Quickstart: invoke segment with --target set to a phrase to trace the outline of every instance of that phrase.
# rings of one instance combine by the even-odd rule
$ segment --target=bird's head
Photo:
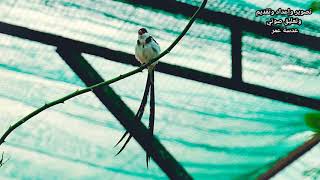
[[[144,28],[142,28],[138,30],[138,33],[140,36],[146,33],[148,33],[146,29]]]
[[[139,42],[143,42],[150,36],[148,32],[145,28],[142,28],[138,30],[138,39],[141,41]]]

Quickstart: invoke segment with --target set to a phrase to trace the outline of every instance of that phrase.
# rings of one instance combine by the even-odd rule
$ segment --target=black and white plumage
[[[148,63],[151,60],[156,57],[160,54],[160,46],[148,32],[145,28],[141,28],[138,32],[138,39],[135,48],[135,56],[138,61],[142,64]],[[149,125],[149,129],[150,135],[153,135],[154,128],[155,106],[154,80],[154,71],[157,61],[149,66],[148,67],[148,75],[146,84],[143,97],[138,111],[135,116],[134,120],[141,121],[147,101],[149,92],[150,90],[150,108]],[[122,147],[116,155],[118,155],[125,147],[132,137],[131,135],[130,135]],[[125,133],[118,142],[115,146],[117,146],[125,137],[128,133],[128,131],[125,132]],[[146,157],[147,167],[150,158],[149,154],[147,154]]]
[[[159,55],[160,53],[160,47],[159,45],[154,39],[147,31],[145,28],[141,28],[138,32],[138,38],[137,43],[135,47],[135,56],[138,61],[142,64],[147,63],[152,59]],[[155,66],[155,64],[153,64],[147,69],[149,69]]]

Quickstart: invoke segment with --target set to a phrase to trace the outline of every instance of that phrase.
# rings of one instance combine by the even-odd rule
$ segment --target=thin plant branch
[[[2,167],[8,160],[9,162],[10,156],[8,159],[4,161],[4,153],[3,151],[1,156],[0,163],[0,167]]]
[[[257,179],[260,180],[266,180],[271,178],[281,171],[282,170],[287,167],[292,163],[294,162],[303,155],[318,144],[320,141],[320,135],[319,133],[315,133],[312,138],[304,143],[304,144],[300,146],[291,152],[285,157],[279,160],[269,169],[264,173],[260,175]]]
[[[148,63],[141,65],[139,68],[118,76],[118,77],[96,84],[86,88],[79,90],[78,90],[63,97],[54,101],[45,104],[41,107],[32,112],[8,128],[2,136],[1,135],[0,141],[0,145],[2,145],[5,141],[8,136],[17,128],[41,112],[49,108],[58,104],[62,104],[66,101],[72,98],[91,91],[94,89],[101,87],[105,85],[109,85],[116,82],[126,78],[140,72],[147,67],[160,59],[170,52],[177,44],[180,41],[190,28],[193,23],[201,10],[206,6],[207,0],[203,0],[202,4],[201,5],[194,14],[182,32],[169,47],[160,54],[160,55],[153,59]]]

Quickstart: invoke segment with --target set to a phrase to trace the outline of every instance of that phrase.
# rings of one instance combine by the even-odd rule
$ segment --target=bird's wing
[[[151,37],[154,42],[158,45],[159,45],[157,41],[152,37]]]

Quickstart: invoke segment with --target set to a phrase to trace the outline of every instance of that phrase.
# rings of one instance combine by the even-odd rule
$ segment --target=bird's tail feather
[[[149,125],[149,133],[152,137],[153,135],[154,127],[155,111],[155,99],[154,82],[154,69],[153,69],[148,73],[150,77],[150,95],[150,108]],[[147,151],[146,158],[147,167],[148,167],[148,163],[150,159],[150,155]],[[152,142],[150,142],[150,148],[148,149],[152,149]]]
[[[135,121],[141,121],[141,119],[143,115],[145,107],[145,106],[147,102],[149,91],[151,84],[150,73],[148,73],[147,81],[146,84],[143,96],[139,109],[136,114],[134,118]],[[132,135],[130,135],[124,144],[115,156],[116,156],[121,153],[128,143],[132,137]],[[116,144],[114,147],[115,147],[122,142],[122,141],[129,132],[127,130],[124,134]]]
[[[154,129],[155,109],[155,100],[154,81],[154,67],[149,67],[148,70],[148,76],[144,92],[143,96],[139,109],[136,114],[134,120],[141,121],[145,108],[145,106],[147,102],[149,91],[150,89],[150,107],[149,126],[149,131],[148,135],[154,136],[153,135]],[[131,133],[128,138],[125,142],[124,144],[115,156],[116,156],[122,152],[132,137]],[[129,132],[127,130],[124,134],[116,144],[114,147],[115,147],[123,141],[123,140]],[[147,151],[146,155],[146,159],[147,169],[149,164],[150,159],[150,155]],[[149,148],[151,151],[152,147],[152,143],[150,143],[150,146]]]

